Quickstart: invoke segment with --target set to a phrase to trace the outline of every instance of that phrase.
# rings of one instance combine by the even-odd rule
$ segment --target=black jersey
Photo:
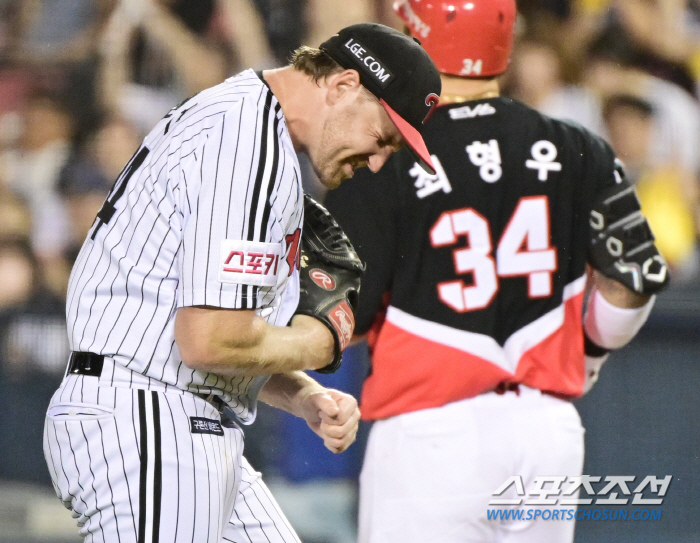
[[[357,333],[367,332],[388,303],[386,315],[373,348],[372,371],[363,391],[363,413],[370,418],[380,418],[462,399],[494,388],[501,382],[516,382],[566,396],[580,396],[584,377],[582,307],[589,236],[588,217],[595,198],[604,188],[615,183],[614,153],[604,141],[578,125],[551,119],[516,101],[503,97],[439,107],[425,128],[424,136],[438,173],[429,177],[406,150],[395,154],[377,175],[363,169],[326,197],[326,203],[368,264],[362,286],[357,317]]]

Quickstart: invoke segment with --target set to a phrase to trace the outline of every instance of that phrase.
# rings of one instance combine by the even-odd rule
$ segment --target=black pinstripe
[[[269,111],[273,93],[267,92],[263,114],[263,122],[260,136],[260,140],[257,171],[252,196],[249,216],[246,231],[247,229],[246,239],[253,241],[258,206],[257,206],[260,196],[261,186],[263,179],[267,155],[268,123],[268,117],[267,112]],[[255,287],[248,286],[244,286],[245,295],[242,298],[242,309],[251,309],[255,308],[254,302],[251,291],[255,291]]]
[[[234,513],[239,522],[243,528],[245,534],[248,539],[248,543],[254,543],[249,533],[246,525],[242,520],[238,512],[234,508]]]
[[[161,509],[162,489],[162,471],[161,448],[161,437],[160,412],[158,394],[152,391],[151,396],[153,404],[154,434],[154,441],[155,465],[153,477],[154,479],[153,519],[153,534],[152,543],[159,543]]]
[[[145,406],[145,392],[142,390],[138,390],[138,404],[140,435],[140,461],[139,496],[139,514],[138,543],[146,543],[145,536],[147,517],[147,479],[148,475],[147,464],[148,460],[147,429],[147,424]]]
[[[275,137],[273,140],[273,159],[271,171],[271,178],[268,184],[268,188],[265,201],[261,223],[260,233],[258,237],[259,241],[264,241],[265,237],[265,230],[263,230],[263,226],[267,226],[272,208],[271,201],[277,178],[279,157],[279,138]],[[278,133],[279,119],[278,114],[280,110],[280,106],[278,102],[274,109],[274,126],[273,131],[276,136]]]
[[[195,280],[196,274],[195,267],[199,260],[197,257],[197,245],[198,233],[200,222],[196,221],[195,223],[193,252],[194,258],[192,258],[191,273],[190,275],[192,284],[190,290],[195,291]],[[195,205],[195,213],[198,218],[200,215],[200,206],[202,194],[200,190],[197,194]],[[204,175],[203,169],[204,165],[203,159],[200,163],[200,178],[203,179]],[[207,268],[209,256],[207,253]]]
[[[114,285],[119,273],[119,265],[126,256],[134,238],[132,236],[128,245],[124,256],[120,257],[117,266],[116,272],[110,286],[110,295],[107,306],[108,308],[113,299],[114,289]],[[106,270],[99,283],[95,284],[95,292],[90,307],[88,318],[88,321],[92,315],[93,308],[98,299],[97,292],[99,285],[107,276],[111,269],[111,262],[108,262]],[[92,350],[95,342],[98,338],[97,333],[102,322],[102,318],[107,315],[107,311],[105,309],[100,317],[96,326],[91,345],[85,350],[89,351]],[[134,230],[138,227],[144,215],[141,215],[134,228]],[[139,193],[139,198],[146,188],[144,185]],[[80,342],[82,344],[84,337],[85,328],[83,331]],[[125,229],[120,237],[120,241],[124,239]],[[111,258],[113,249],[110,249],[109,258]],[[127,227],[131,221],[131,216],[127,225]],[[107,235],[113,230],[111,228]],[[115,227],[117,221],[115,219]],[[128,286],[127,288],[127,295],[128,293]]]
[[[120,350],[127,338],[133,324],[137,320],[134,318],[129,325],[117,350]],[[144,298],[144,281],[141,286],[140,297],[140,304],[136,314],[137,317],[143,306]],[[138,343],[133,355],[132,360],[135,358],[139,348],[146,334],[144,333]],[[160,244],[157,254],[159,256],[165,242],[169,235],[166,234]],[[155,268],[157,259],[154,259],[152,266],[147,272],[146,277],[149,277]],[[174,260],[172,260],[168,271],[173,268]],[[161,286],[165,278],[163,276],[160,281]],[[160,288],[156,299],[158,302],[160,293]],[[155,312],[149,323],[149,326],[155,316]],[[157,312],[158,306],[156,303],[155,309]],[[130,364],[131,360],[125,364],[128,366]],[[129,272],[130,274],[133,269],[133,268]],[[149,329],[147,325],[146,330]],[[152,233],[153,228],[151,230]]]
[[[272,521],[272,523],[275,529],[282,539],[284,537],[283,536],[276,523],[274,519],[274,516],[270,514],[263,504],[254,488],[253,489],[253,493],[257,499],[260,505],[263,509],[267,515]],[[243,469],[246,470],[246,468],[244,465]]]
[[[253,511],[253,510],[248,503],[244,494],[241,494],[241,497],[246,506],[249,510],[251,514],[251,515],[259,525],[261,531],[265,537],[266,540],[270,543],[270,540],[267,534],[264,529],[263,525],[260,519],[258,519]]]
[[[167,397],[164,397],[166,407],[167,406],[170,417],[172,424],[172,434],[174,438],[175,450],[174,448],[176,464],[179,465],[179,458],[180,460],[178,445],[176,425],[172,409],[168,400]],[[175,539],[177,536],[179,525],[180,500],[177,501],[175,520]],[[180,472],[178,469],[177,480],[177,490],[179,495],[180,489]]]
[[[209,541],[210,532],[211,526],[211,517],[213,508],[211,502],[211,490],[207,499],[208,507],[206,508],[208,521],[207,524],[207,536],[206,540]],[[207,470],[207,488],[210,489],[212,488],[211,475],[209,470]],[[209,458],[208,454],[205,447],[205,456],[204,460],[206,465],[210,465]],[[199,435],[198,437],[200,441],[204,441],[205,438],[204,435]],[[205,414],[201,411],[198,415],[202,416]]]
[[[98,512],[99,516],[98,520],[98,524],[102,531],[102,512],[99,506],[98,498],[98,494],[95,485],[95,475],[92,466],[92,458],[90,452],[90,448],[84,428],[83,424],[81,421],[80,426],[83,437],[87,445],[86,450],[88,457],[88,468],[92,477],[91,478],[91,486],[94,494],[95,500],[95,508]],[[103,542],[105,537],[104,532],[102,532],[103,538]]]
[[[74,448],[73,449],[70,433],[68,429],[68,423],[64,423],[66,436],[67,436],[69,447],[71,451],[71,455],[77,475],[78,473],[77,484],[81,490],[80,497],[80,501],[82,501],[85,510],[89,509],[86,501],[81,497],[85,495],[85,490],[80,482],[81,478],[81,472],[78,466],[77,460]]]
[[[147,326],[145,327],[144,332],[134,352],[132,359],[135,358],[138,353],[140,347],[149,330],[159,308],[157,306]],[[174,311],[176,308],[176,299],[173,297],[172,305],[168,313],[174,315]],[[158,292],[156,300],[159,302],[162,285],[165,279],[162,278],[158,288]],[[155,355],[155,351],[154,350],[146,365],[145,370],[147,371]],[[159,343],[164,334],[165,329],[161,329],[158,339],[156,342],[156,347]],[[171,263],[171,267],[175,264],[175,259]],[[170,272],[169,268],[168,272]]]
[[[233,189],[233,173],[236,169],[239,148],[237,145],[234,154],[233,161],[233,165],[229,187],[228,207],[231,208],[232,203]],[[230,216],[227,215],[226,220],[226,224],[225,229],[228,235],[229,230]],[[240,140],[241,122],[238,125],[238,130],[236,138],[237,141]],[[221,300],[223,288],[220,285],[219,292],[219,304],[221,304]],[[255,130],[257,130],[257,123]],[[257,122],[257,117],[256,119],[256,124]]]
[[[136,264],[130,267],[126,277],[126,293],[127,295],[123,302],[114,325],[112,326],[107,335],[105,342],[109,344],[109,340],[116,328],[116,324],[119,320],[130,296],[129,295],[128,281],[134,269],[141,259],[147,244],[144,244],[141,248]],[[123,334],[122,345],[126,338],[131,327],[134,321],[132,319],[128,324],[127,331]],[[126,252],[124,256],[119,261],[120,266],[119,268],[121,271],[121,263],[125,258],[132,241],[136,238],[132,237]],[[147,237],[149,237],[158,222],[154,222],[149,231]],[[142,215],[134,229],[137,229],[142,220],[145,215]],[[119,275],[117,274],[114,281],[112,283],[112,287]],[[106,309],[103,314],[107,313]],[[165,240],[164,237],[162,244]],[[142,289],[143,287],[143,281],[142,283]]]
[[[116,508],[114,496],[114,490],[111,483],[109,476],[109,463],[107,460],[107,455],[105,449],[104,438],[104,434],[103,430],[102,425],[98,419],[97,423],[100,430],[102,457],[107,468],[107,475],[106,480],[109,487],[110,493],[110,502],[114,511]],[[119,542],[121,542],[121,538],[119,522],[115,522],[117,533],[117,538]]]
[[[263,123],[261,132],[259,158],[255,182],[253,186],[252,203],[248,222],[246,239],[252,241],[256,238],[254,236],[258,206],[254,205],[259,201],[267,157],[267,148],[268,132],[269,116],[268,112],[272,101],[272,93],[268,92],[265,101],[263,116]]]
[[[133,526],[134,534],[137,534],[136,519],[134,510],[134,506],[131,497],[131,490],[128,477],[124,459],[125,458],[124,451],[122,448],[122,440],[119,433],[119,425],[115,423],[115,432],[120,455],[122,471],[127,488],[128,499],[131,512],[132,526]]]
[[[54,437],[59,454],[59,459],[61,467],[62,472],[67,484],[69,480],[68,476],[65,470],[65,466],[63,458],[63,454],[61,448],[58,438],[56,426],[54,426]],[[71,498],[72,501],[74,501],[78,498],[69,490],[67,493]]]
[[[101,261],[101,254],[97,264],[91,270],[89,266],[85,265],[92,255],[93,251],[98,247],[96,243],[89,244],[86,242],[80,252],[81,256],[89,246],[89,251],[84,260],[80,260],[80,267],[76,261],[70,279],[70,284],[74,284],[79,285],[86,270],[89,272],[88,277],[91,277],[92,272],[98,268]],[[67,314],[70,315],[77,306],[72,305],[74,301],[79,301],[88,286],[86,282],[84,286],[79,292],[77,289],[72,293],[69,287],[69,297],[71,301],[68,305]],[[107,233],[105,237],[108,236],[116,225],[117,220],[114,220],[112,225]],[[72,324],[72,329],[69,337],[73,336],[75,332],[76,320]],[[80,269],[80,274],[75,282],[73,281],[75,271]],[[136,187],[132,187],[126,199],[130,198]],[[92,315],[93,302],[90,306],[90,312],[88,318]],[[109,270],[109,265],[102,278],[106,277]],[[121,210],[117,219],[125,211]],[[79,342],[82,343],[85,331]],[[111,257],[111,249],[108,256]],[[94,297],[97,296],[95,291]]]

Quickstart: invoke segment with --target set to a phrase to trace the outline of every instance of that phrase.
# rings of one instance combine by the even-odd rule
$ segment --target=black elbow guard
[[[637,293],[649,295],[659,292],[669,283],[668,264],[655,246],[653,234],[646,219],[642,214],[640,204],[634,188],[625,177],[622,168],[618,165],[616,178],[621,179],[619,183],[603,192],[590,213],[590,228],[591,240],[589,250],[589,260],[593,267],[608,277],[618,281]]]

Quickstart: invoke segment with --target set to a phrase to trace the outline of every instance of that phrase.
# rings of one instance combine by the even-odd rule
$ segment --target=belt
[[[198,393],[192,393],[196,396],[205,400],[217,410],[220,416],[221,424],[223,427],[232,428],[236,428],[242,432],[241,426],[239,424],[239,420],[231,409],[220,396],[214,394]]]
[[[493,389],[491,391],[497,394],[502,395],[508,392],[515,392],[516,395],[520,396],[520,388],[519,383],[516,383],[504,381],[500,383]],[[551,396],[558,399],[565,401],[571,401],[572,397],[567,395],[551,391],[541,390],[540,392],[545,395]]]
[[[209,403],[221,414],[222,414],[227,405],[221,398],[221,397],[213,393],[209,394],[203,393],[192,393],[196,396],[204,400]]]
[[[72,352],[70,356],[68,368],[68,374],[94,376],[99,377],[102,371],[104,362],[104,355],[88,352]],[[209,403],[221,414],[227,405],[218,395],[203,393],[193,393],[194,395],[203,399]]]
[[[507,392],[514,392],[518,396],[520,395],[520,391],[519,384],[511,382],[503,381],[498,384],[492,391],[499,395],[503,395]]]
[[[104,357],[105,356],[89,352],[72,352],[70,356],[68,368],[68,374],[95,376],[99,377],[102,371],[104,362]]]

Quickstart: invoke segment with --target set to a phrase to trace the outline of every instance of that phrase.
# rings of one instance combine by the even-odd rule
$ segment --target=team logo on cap
[[[432,115],[439,102],[439,96],[434,93],[431,93],[426,96],[425,101],[425,105],[430,107],[428,112],[422,122],[424,124]]]
[[[380,62],[372,52],[352,37],[343,46],[349,50],[351,54],[359,60],[360,68],[366,73],[370,75],[384,88],[393,80],[394,76],[382,62]]]

